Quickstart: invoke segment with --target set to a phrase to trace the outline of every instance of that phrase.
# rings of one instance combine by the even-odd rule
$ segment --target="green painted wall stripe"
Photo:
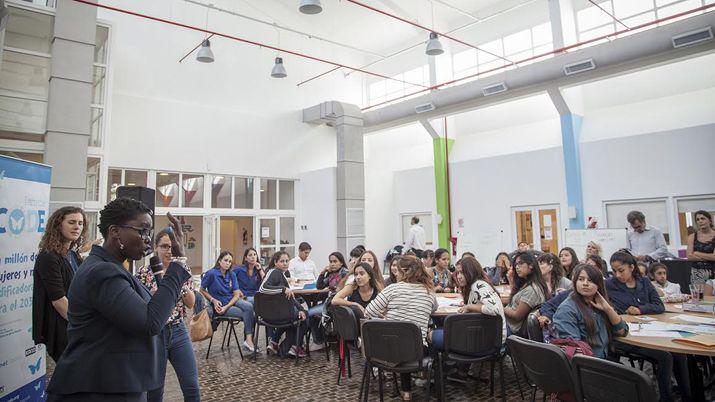
[[[442,222],[438,226],[438,244],[440,248],[451,249],[451,244],[449,240],[449,214],[447,176],[447,162],[445,152],[445,138],[435,138],[433,141],[434,169],[435,181],[436,205],[437,213],[442,216]],[[453,138],[447,141],[448,152],[451,152],[454,142]]]

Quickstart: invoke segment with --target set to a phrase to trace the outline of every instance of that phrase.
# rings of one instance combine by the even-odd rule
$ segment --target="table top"
[[[614,340],[636,346],[676,353],[707,356],[715,356],[715,350],[711,350],[695,347],[673,342],[674,337],[660,336],[634,336],[630,334],[625,337],[614,337]],[[627,315],[622,315],[623,320],[629,323],[637,323],[646,324],[655,320],[666,323],[673,324],[692,324],[678,319],[675,317],[682,315],[701,316],[697,313],[681,312],[676,313],[668,312],[662,314],[644,315],[637,316]],[[708,317],[712,318],[712,314]]]
[[[707,317],[712,317],[714,314],[699,312],[683,311],[683,303],[664,303],[665,307],[665,311],[669,313],[683,313],[700,316]],[[704,299],[705,302],[715,302],[715,296],[705,296]]]
[[[290,285],[290,289],[292,290],[294,294],[301,295],[317,294],[322,293],[326,293],[330,290],[327,287],[323,289],[319,289],[315,288],[315,282],[307,282],[299,281]],[[304,289],[304,285],[314,285],[308,289]]]

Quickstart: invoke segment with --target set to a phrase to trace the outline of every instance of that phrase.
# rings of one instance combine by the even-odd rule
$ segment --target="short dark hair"
[[[365,250],[365,247],[362,245],[358,245],[352,249],[349,254],[351,258],[359,258]]]
[[[411,220],[415,224],[419,223],[420,220],[418,216],[413,216]]]
[[[712,216],[708,211],[702,210],[697,210],[693,215],[694,218],[697,218],[698,215],[701,215],[707,218],[710,222],[711,229],[713,226],[713,221]]]
[[[630,211],[627,216],[627,220],[631,225],[634,221],[638,220],[642,222],[645,222],[645,216],[641,211],[633,210],[635,211]]]
[[[305,242],[301,242],[299,245],[299,251],[305,251],[312,250],[312,248],[309,243]]]
[[[152,215],[152,210],[147,206],[143,202],[126,197],[119,197],[107,204],[99,213],[100,217],[98,227],[103,238],[107,238],[109,227],[113,225],[119,225],[124,224],[128,221],[133,219],[140,215],[145,214]]]

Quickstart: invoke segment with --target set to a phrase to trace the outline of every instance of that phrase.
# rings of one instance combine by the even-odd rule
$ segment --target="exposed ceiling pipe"
[[[570,50],[589,44],[630,32],[638,30],[667,21],[709,9],[715,7],[715,3],[682,12],[633,27],[580,42],[567,46],[517,61],[514,63],[520,64],[548,56],[566,53]],[[461,78],[455,79],[404,95],[372,105],[363,108],[360,110],[365,111],[422,93],[434,90],[449,85],[497,71],[507,69],[511,65],[504,65],[466,76]]]
[[[376,57],[385,57],[384,55],[350,45],[342,43],[291,28],[283,26],[275,22],[267,21],[252,17],[230,10],[219,7],[212,4],[207,4],[193,0],[183,0],[186,2],[196,5],[208,8],[244,19],[254,22],[272,27],[281,30],[299,35],[309,39],[313,39],[321,41]]]
[[[485,50],[456,38],[446,33],[442,33],[433,29],[408,20],[398,16],[379,9],[355,0],[345,0],[347,1],[367,9],[401,21],[413,26],[420,28],[426,31],[435,33],[440,36],[461,44],[486,53],[506,61],[507,62],[513,64],[513,62],[506,58]]]
[[[177,22],[132,11],[102,4],[94,2],[90,0],[73,0],[73,1],[84,4],[150,20],[167,24],[191,30],[221,37],[252,45],[277,51],[282,53],[289,54],[303,58],[331,65],[356,71],[386,79],[424,88],[426,88],[424,85],[412,83],[362,69],[348,66],[343,64],[294,51],[280,48],[267,44],[213,31],[206,29]]]
[[[363,113],[364,132],[372,132],[411,123],[420,119],[434,119],[524,97],[542,93],[549,88],[558,87],[562,88],[620,75],[709,53],[715,52],[715,39],[688,46],[674,48],[672,42],[674,36],[708,27],[715,27],[715,13],[710,12],[674,22],[608,42],[585,48],[500,74],[429,93],[375,110]],[[571,75],[564,75],[564,65],[581,62],[592,58],[597,67],[591,70]],[[483,96],[483,88],[502,82],[509,90],[495,95]],[[690,11],[655,21],[650,25],[715,7],[714,3]],[[414,108],[427,103],[435,104],[435,109],[418,115]]]
[[[474,21],[451,30],[446,33],[450,34],[467,29],[477,24],[482,23],[519,8],[528,4],[533,3],[539,0],[527,0],[523,2],[485,17],[478,21]],[[415,48],[424,45],[425,41],[424,40],[415,44],[392,53],[382,58],[359,67],[364,69],[397,56]],[[305,80],[297,84],[299,86],[312,81],[339,69],[340,68],[334,68],[325,72]],[[348,76],[353,73],[350,71],[344,74]]]

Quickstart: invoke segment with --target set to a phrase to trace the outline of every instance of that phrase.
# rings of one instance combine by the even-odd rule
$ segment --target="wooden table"
[[[682,313],[699,316],[708,317],[713,317],[712,313],[695,312],[685,311],[683,309],[683,303],[664,303],[665,307],[665,311],[669,313]],[[705,296],[704,299],[705,302],[715,302],[715,296]]]
[[[629,335],[625,337],[614,337],[616,341],[632,345],[651,349],[667,351],[673,353],[679,353],[687,356],[688,367],[692,397],[694,401],[702,402],[705,401],[703,381],[703,376],[696,362],[695,356],[702,356],[715,357],[715,350],[711,350],[695,347],[673,342],[671,337],[649,337]],[[702,316],[703,313],[696,313],[684,312],[682,310],[675,312],[668,312],[661,314],[634,316],[628,315],[622,315],[623,320],[630,323],[645,323],[653,321],[640,320],[639,317],[652,317],[659,321],[669,323],[692,324],[675,319],[674,317],[681,314],[698,316]],[[671,310],[676,309],[671,305]]]

